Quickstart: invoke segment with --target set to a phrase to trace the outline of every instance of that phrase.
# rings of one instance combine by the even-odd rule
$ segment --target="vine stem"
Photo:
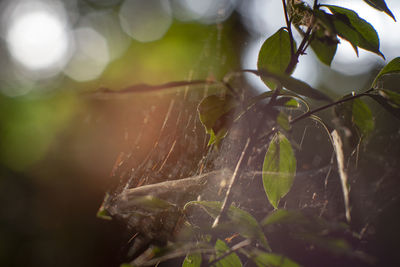
[[[301,120],[309,117],[315,113],[329,108],[336,105],[355,99],[360,97],[369,95],[369,92],[373,91],[375,89],[371,88],[365,92],[342,99],[339,100],[317,108],[313,110],[311,110],[297,117],[290,121],[290,124],[294,124],[299,121]]]

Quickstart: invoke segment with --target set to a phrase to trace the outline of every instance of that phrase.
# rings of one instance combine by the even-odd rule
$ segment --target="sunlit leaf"
[[[372,87],[375,87],[376,84],[379,79],[383,76],[388,74],[399,73],[400,71],[400,57],[397,57],[390,61],[377,75],[372,84]]]
[[[182,267],[199,267],[201,266],[202,258],[201,254],[199,253],[189,253],[185,258],[183,262]]]
[[[296,159],[290,143],[284,135],[278,132],[271,141],[267,152],[265,156],[262,170],[263,172],[262,176],[264,188],[270,203],[276,208],[278,208],[279,200],[288,193],[293,183],[296,170]]]
[[[290,108],[298,108],[300,106],[298,102],[294,99],[289,99],[291,100],[287,100],[287,101],[284,105],[285,107]]]
[[[280,106],[288,108],[297,108],[299,107],[299,103],[291,96],[285,96],[277,98],[274,104],[276,106]]]
[[[267,253],[259,251],[252,257],[252,259],[256,264],[259,267],[299,267],[300,265],[292,260],[288,258],[285,256],[273,253]]]
[[[352,111],[353,121],[360,131],[365,135],[369,134],[374,128],[375,123],[370,108],[360,99],[354,99],[353,102]]]
[[[287,30],[283,28],[281,28],[273,35],[266,40],[262,46],[259,52],[257,65],[259,70],[267,70],[272,73],[283,74],[288,66],[291,60],[291,51],[290,36]],[[270,89],[275,89],[277,85],[269,80],[263,79],[263,80]],[[294,42],[294,49],[296,49],[296,45]]]
[[[214,264],[211,266],[220,267],[239,267],[243,266],[239,258],[236,253],[232,253],[224,257],[219,260]],[[216,254],[216,258],[223,256],[224,254],[230,250],[230,248],[226,245],[224,241],[223,241],[219,239],[216,242],[215,246]],[[210,261],[214,260],[214,258],[211,258]]]
[[[248,212],[231,205],[227,213],[227,216],[229,220],[228,224],[230,229],[239,233],[246,238],[258,240],[265,248],[270,248],[265,237],[256,219],[250,214]],[[185,210],[190,206],[197,205],[206,211],[211,217],[215,219],[219,214],[221,210],[222,203],[217,201],[191,201],[186,204],[184,208]]]
[[[364,2],[368,3],[368,4],[376,9],[384,12],[390,16],[391,17],[396,21],[395,17],[387,6],[384,0],[364,0]]]
[[[359,17],[357,13],[352,10],[337,6],[331,5],[322,5],[330,9],[329,10],[333,13],[334,17],[333,23],[338,35],[349,41],[355,49],[358,56],[358,51],[355,47],[359,47],[375,53],[379,55],[384,58],[383,54],[379,51],[380,44],[378,35],[373,26],[363,19]]]

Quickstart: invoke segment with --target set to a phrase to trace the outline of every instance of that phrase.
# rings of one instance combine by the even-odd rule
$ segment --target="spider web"
[[[193,179],[218,171],[219,190],[209,191],[206,196],[214,200],[222,200],[232,172],[224,170],[234,170],[247,136],[255,135],[252,129],[257,128],[263,116],[263,103],[255,107],[247,117],[234,124],[219,148],[207,145],[209,139],[198,117],[197,106],[205,96],[225,89],[218,85],[192,83],[176,88],[145,93],[146,97],[163,99],[139,111],[138,119],[141,123],[135,124],[135,133],[127,132],[127,149],[118,155],[111,173],[113,183],[102,205],[107,211],[130,227],[135,240],[129,256],[136,256],[151,243],[164,242],[168,241],[178,225],[182,214],[179,209],[168,210],[168,214],[139,211],[131,206],[125,208],[126,192],[135,192],[131,189],[173,181]],[[285,207],[318,209],[320,214],[329,212],[338,214],[337,210],[343,210],[343,206],[337,205],[338,200],[330,201],[342,197],[340,187],[337,182],[329,183],[331,190],[327,190],[328,179],[332,165],[331,154],[325,152],[327,157],[311,156],[307,154],[302,161],[302,148],[297,156],[300,167],[297,172],[292,194],[294,198],[285,200]],[[272,207],[266,205],[267,201],[263,188],[260,172],[264,155],[267,149],[268,139],[266,142],[254,148],[245,165],[245,170],[234,192],[236,205],[250,211],[259,220],[271,211]],[[189,73],[188,78],[189,82],[195,74],[195,70],[201,61],[207,61],[209,57],[215,57],[220,64],[226,55],[222,54],[221,45],[222,25],[218,25],[216,30],[206,43],[198,64]],[[193,192],[187,198],[187,188],[178,186],[169,194],[182,195],[179,201],[196,200],[196,196],[202,196],[203,189]],[[302,130],[298,130],[291,141],[301,147],[307,135],[310,143],[316,141],[308,136],[316,134],[305,134],[308,126]],[[253,92],[242,76],[235,77],[231,84],[233,88],[241,88],[245,91]],[[148,133],[156,134],[152,144],[145,149],[142,144],[148,142],[147,137]],[[261,135],[271,130],[271,125],[267,123],[260,128]],[[329,143],[326,134],[320,129],[316,136],[324,136],[322,142]],[[211,77],[219,66],[210,65],[208,72]],[[161,116],[160,124],[155,125],[150,123]],[[290,115],[294,111],[288,111]]]

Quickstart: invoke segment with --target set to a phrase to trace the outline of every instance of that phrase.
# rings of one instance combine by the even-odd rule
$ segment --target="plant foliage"
[[[358,15],[356,11],[333,5],[321,5],[315,0],[313,8],[302,1],[288,0],[283,2],[287,24],[271,36],[267,37],[259,52],[257,70],[245,70],[260,77],[267,87],[272,90],[251,98],[242,96],[232,89],[226,81],[221,82],[223,88],[220,93],[207,96],[198,104],[199,119],[210,136],[208,146],[218,146],[230,132],[235,123],[240,122],[252,108],[261,106],[265,116],[258,118],[261,126],[253,131],[242,151],[224,196],[219,201],[193,200],[186,203],[181,211],[183,215],[189,210],[204,211],[207,215],[205,220],[215,220],[213,226],[197,225],[184,216],[183,220],[196,236],[195,240],[211,244],[214,249],[204,250],[193,248],[187,253],[182,266],[202,266],[207,263],[213,266],[242,266],[243,257],[257,266],[301,266],[293,260],[274,251],[274,247],[267,242],[269,230],[290,225],[297,229],[294,238],[338,255],[343,255],[354,258],[362,258],[360,253],[352,253],[351,244],[344,239],[330,236],[331,233],[348,234],[349,226],[346,221],[330,222],[315,217],[311,218],[300,210],[291,211],[284,209],[280,202],[285,196],[289,195],[295,182],[297,165],[296,155],[300,146],[292,141],[292,126],[307,118],[313,119],[322,125],[330,139],[341,139],[341,131],[344,126],[354,132],[350,135],[359,137],[358,143],[365,137],[371,135],[375,130],[374,112],[364,99],[371,98],[400,120],[400,93],[377,85],[384,76],[400,72],[400,57],[391,60],[376,76],[369,90],[358,94],[352,93],[335,100],[306,83],[291,76],[298,62],[308,47],[314,50],[319,60],[326,65],[330,65],[335,56],[340,37],[349,42],[357,54],[360,48],[384,57],[380,49],[379,37],[373,26]],[[240,207],[240,203],[233,204],[231,189],[237,186],[236,176],[241,174],[243,163],[251,160],[250,151],[265,147],[262,166],[255,167],[262,172],[261,178],[266,199],[265,206],[271,205],[275,208],[261,218],[251,214],[256,211]],[[364,0],[372,7],[384,12],[395,20],[395,17],[383,0]],[[332,108],[337,111],[335,121],[318,117],[316,113]],[[154,205],[159,208],[168,202],[153,198],[138,199],[145,204]],[[342,163],[348,160],[345,148],[337,149],[337,143],[335,149],[338,159]],[[298,30],[303,37],[302,42],[298,45],[293,38],[292,29]],[[343,194],[348,195],[349,183],[343,179]],[[241,242],[224,242],[236,236],[240,236]],[[340,171],[340,176],[348,175],[343,165]],[[298,115],[294,118],[288,115],[293,109]],[[314,109],[308,109],[320,101],[325,101]],[[350,212],[349,204],[345,200],[346,212]],[[99,215],[106,216],[103,210]],[[267,135],[264,127],[268,128]],[[305,112],[303,106],[308,107]]]

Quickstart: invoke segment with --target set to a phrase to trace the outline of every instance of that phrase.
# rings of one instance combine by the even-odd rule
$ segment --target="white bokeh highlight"
[[[55,1],[51,3],[43,1],[14,1],[6,10],[7,14],[3,15],[3,19],[6,23],[3,27],[4,36],[8,50],[17,65],[27,74],[38,79],[51,77],[59,73],[67,62],[71,54],[71,43],[67,21],[65,19],[65,13],[60,4]]]
[[[166,33],[172,24],[171,9],[168,1],[158,0],[125,0],[122,5],[119,12],[120,23],[123,30],[134,39],[140,42],[151,42],[162,38]]]
[[[93,29],[88,27],[75,29],[74,34],[75,46],[74,53],[70,61],[64,70],[64,73],[69,77],[80,82],[93,80],[99,77],[103,72],[107,66],[110,60],[109,50],[107,40],[100,34]]]
[[[108,10],[103,10],[99,11],[95,11],[87,14],[80,19],[79,27],[91,28],[104,37],[107,41],[109,52],[110,60],[114,60],[120,58],[127,50],[130,44],[132,39],[121,29],[119,21],[118,14],[112,11]]]

